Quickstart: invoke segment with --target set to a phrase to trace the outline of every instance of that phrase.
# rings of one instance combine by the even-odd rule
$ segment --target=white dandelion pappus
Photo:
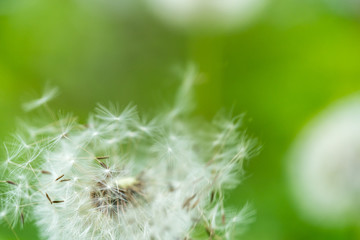
[[[359,220],[358,213],[360,194],[360,123],[360,97],[356,95],[344,99],[332,105],[317,117],[304,129],[292,148],[290,156],[289,169],[289,173],[290,185],[301,214],[308,220],[316,224],[326,226],[342,226],[354,223]]]
[[[17,139],[10,145],[5,145],[6,155],[4,165],[5,173],[2,178],[1,208],[0,217],[13,225],[20,221],[35,220],[44,239],[56,240],[65,239],[116,239],[129,240],[142,239],[146,240],[159,239],[167,240],[176,239],[233,239],[238,232],[235,226],[246,225],[249,215],[248,206],[238,213],[224,207],[224,190],[236,186],[242,174],[242,164],[253,152],[254,142],[244,137],[240,120],[220,120],[219,116],[214,124],[194,124],[181,100],[192,90],[188,85],[195,78],[195,72],[187,76],[186,84],[179,93],[175,107],[183,110],[172,109],[167,113],[163,113],[153,120],[145,121],[138,115],[135,107],[131,105],[120,111],[114,104],[107,108],[101,105],[90,116],[87,124],[79,123],[70,115],[49,124],[50,127],[38,127],[43,129],[39,135],[29,135]]]
[[[156,16],[167,24],[181,29],[188,30],[222,31],[226,31],[236,29],[248,25],[259,14],[266,4],[266,0],[145,0],[149,8]]]
[[[58,95],[58,88],[54,88],[46,87],[41,97],[37,99],[31,101],[24,104],[23,105],[24,110],[26,111],[30,111],[35,109],[44,105],[54,98]]]

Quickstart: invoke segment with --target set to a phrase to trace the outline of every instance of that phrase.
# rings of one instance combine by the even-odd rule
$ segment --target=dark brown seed
[[[41,171],[42,174],[46,174],[51,175],[51,172],[44,170]]]
[[[196,194],[195,194],[189,198],[185,200],[182,207],[184,208],[188,206],[190,204],[191,200],[193,200],[196,196]]]
[[[215,192],[213,191],[211,192],[210,203],[214,202],[213,201],[215,196]]]
[[[45,193],[47,198],[52,205],[53,203],[48,194],[46,193]]]
[[[63,177],[64,177],[64,174],[60,176],[54,181],[57,181]]]
[[[98,163],[103,167],[103,168],[108,169],[108,167],[105,163],[101,162]]]
[[[109,156],[100,156],[98,157],[95,158],[99,160],[109,159]]]
[[[70,180],[72,179],[62,179],[64,180],[60,180],[60,182],[72,181]]]
[[[197,200],[191,207],[191,209],[195,208],[199,203],[200,202],[200,198],[198,199]]]
[[[63,203],[65,201],[62,200],[60,201],[53,201],[54,204],[59,203]]]
[[[18,185],[14,182],[12,181],[6,181],[7,183],[13,185]]]
[[[24,226],[24,215],[21,211],[20,219],[21,218],[22,225]]]

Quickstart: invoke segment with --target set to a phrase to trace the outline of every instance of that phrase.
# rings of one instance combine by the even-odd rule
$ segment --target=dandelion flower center
[[[125,213],[127,207],[132,206],[136,206],[143,202],[144,198],[143,189],[144,185],[142,181],[136,178],[132,177],[127,177],[125,178],[119,178],[114,180],[108,179],[101,181],[97,182],[93,190],[90,194],[91,198],[96,209],[106,214],[111,215]]]

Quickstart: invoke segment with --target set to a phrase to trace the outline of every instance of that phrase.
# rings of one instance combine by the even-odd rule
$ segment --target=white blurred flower
[[[218,117],[214,125],[208,124],[195,125],[186,110],[187,96],[195,73],[191,73],[187,77],[174,108],[167,113],[162,113],[152,121],[146,122],[138,115],[135,106],[130,106],[121,111],[115,104],[108,108],[100,105],[85,124],[78,123],[70,114],[46,125],[30,128],[30,133],[23,133],[11,143],[5,144],[4,174],[1,183],[1,205],[0,218],[14,225],[19,221],[23,224],[29,220],[34,220],[41,230],[41,235],[46,239],[56,240],[65,239],[120,239],[124,240],[179,239],[204,239],[203,233],[209,239],[233,239],[238,226],[247,222],[249,214],[248,207],[238,213],[224,208],[224,190],[232,188],[237,185],[243,172],[242,167],[243,161],[253,153],[254,145],[239,129],[241,125],[241,119],[229,120]]]
[[[291,182],[291,188],[295,196],[301,212],[305,217],[314,222],[323,225],[342,225],[347,224],[352,221],[359,221],[360,180],[360,96],[354,96],[341,101],[333,105],[310,123],[302,133],[293,148],[291,154],[291,161],[289,174]]]
[[[264,6],[266,0],[145,0],[148,6],[154,13],[158,17],[169,25],[184,29],[205,30],[213,31],[214,30],[229,30],[246,25],[253,20]]]

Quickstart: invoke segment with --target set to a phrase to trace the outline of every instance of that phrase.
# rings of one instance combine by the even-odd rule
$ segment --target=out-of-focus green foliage
[[[40,91],[47,81],[59,86],[63,94],[54,102],[53,107],[76,113],[83,118],[98,103],[117,102],[125,106],[130,101],[139,105],[141,110],[150,113],[153,109],[166,106],[172,98],[187,62],[194,62],[202,75],[196,89],[198,105],[196,111],[205,118],[211,118],[221,107],[230,110],[236,115],[246,111],[248,132],[259,138],[263,146],[261,154],[246,165],[248,176],[240,187],[230,194],[228,201],[235,208],[239,208],[247,201],[251,202],[257,211],[257,219],[243,236],[244,240],[275,239],[360,239],[359,228],[353,225],[345,229],[327,229],[314,226],[302,219],[293,202],[288,189],[286,174],[286,154],[292,142],[302,127],[314,116],[334,100],[358,91],[360,87],[360,21],[356,15],[340,15],[328,8],[324,1],[276,0],[271,1],[259,19],[247,28],[220,34],[206,34],[186,33],[170,28],[150,15],[144,6],[136,1],[131,5],[117,4],[111,1],[56,0],[52,1],[38,0],[29,1],[3,0],[0,5],[0,141],[5,139],[16,129],[16,118],[26,116],[21,110],[22,97]],[[23,230],[16,229],[20,239],[37,239],[36,228],[28,222]],[[15,238],[7,226],[1,226],[0,240]]]

